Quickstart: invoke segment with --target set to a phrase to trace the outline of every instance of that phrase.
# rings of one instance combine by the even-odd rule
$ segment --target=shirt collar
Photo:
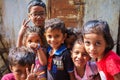
[[[68,48],[66,47],[63,43],[57,51],[56,49],[56,53],[55,51],[54,55],[61,55],[63,52],[64,51]],[[49,53],[52,49],[49,45],[48,50]]]

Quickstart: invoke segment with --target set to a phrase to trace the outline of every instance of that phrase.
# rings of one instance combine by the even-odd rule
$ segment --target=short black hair
[[[41,0],[31,0],[28,4],[27,8],[28,10],[28,14],[30,12],[30,8],[33,6],[40,6],[44,8],[46,12],[46,4]]]
[[[18,65],[22,66],[26,66],[26,65],[30,66],[35,63],[35,54],[32,49],[28,48],[21,46],[23,47],[18,47],[12,48],[10,49],[8,57],[9,65],[12,66]]]
[[[52,28],[50,29],[52,30],[56,29],[61,30],[62,33],[65,34],[67,29],[66,29],[64,21],[60,20],[62,19],[56,18],[52,18],[45,21],[45,25],[44,29],[45,27],[45,32],[48,28]]]

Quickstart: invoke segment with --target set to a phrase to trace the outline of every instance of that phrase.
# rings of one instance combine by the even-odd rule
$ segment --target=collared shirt
[[[74,71],[75,77],[77,80],[93,80],[93,75],[96,75],[98,72],[97,67],[95,63],[96,62],[87,62],[86,67],[85,65],[85,69],[84,76],[82,77],[79,76],[76,70],[76,67],[74,67]]]
[[[52,49],[50,46],[48,49],[48,64],[47,68],[49,72],[50,72],[54,79],[55,80],[69,80],[69,76],[68,73],[73,71],[74,66],[73,65],[72,58],[71,60],[70,52],[69,52],[64,44],[62,44],[60,48],[55,52],[53,56],[50,56],[50,52]]]

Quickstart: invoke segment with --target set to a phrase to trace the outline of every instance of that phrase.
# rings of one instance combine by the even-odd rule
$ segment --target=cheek
[[[89,47],[85,45],[86,46],[84,46],[86,51],[88,52],[89,48]]]
[[[14,74],[15,80],[20,80],[20,75],[16,74]]]

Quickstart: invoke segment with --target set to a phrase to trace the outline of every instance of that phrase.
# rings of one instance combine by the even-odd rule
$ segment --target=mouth
[[[74,61],[78,64],[84,63],[83,62],[83,60],[77,59]]]
[[[94,57],[96,57],[96,53],[89,53],[90,57],[96,58]]]

